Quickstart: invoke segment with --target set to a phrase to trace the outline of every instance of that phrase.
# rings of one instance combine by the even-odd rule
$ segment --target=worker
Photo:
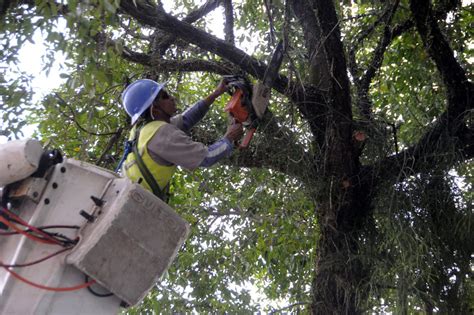
[[[225,134],[221,139],[209,146],[199,142],[193,141],[187,133],[195,124],[201,120],[208,111],[214,100],[227,91],[227,87],[224,80],[220,82],[213,92],[181,114],[177,114],[176,99],[166,91],[165,84],[146,79],[141,79],[130,84],[124,91],[122,95],[122,103],[127,113],[131,118],[132,128],[128,142],[132,152],[127,156],[122,170],[124,174],[134,182],[138,182],[163,200],[167,199],[169,183],[178,165],[191,171],[199,167],[210,167],[223,158],[230,156],[233,149],[233,144],[240,139],[243,133],[242,125],[234,123],[229,125]]]

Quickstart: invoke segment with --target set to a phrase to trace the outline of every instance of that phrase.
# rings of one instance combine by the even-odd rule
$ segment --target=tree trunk
[[[330,74],[330,80],[326,116],[323,121],[327,122],[325,127],[320,129],[325,130],[325,140],[322,144],[323,159],[322,164],[317,166],[322,180],[321,187],[319,191],[319,202],[320,208],[316,210],[319,221],[321,237],[317,247],[318,253],[313,284],[312,314],[359,314],[357,299],[359,292],[359,287],[365,277],[359,261],[355,258],[358,252],[358,240],[362,225],[367,213],[367,203],[362,191],[367,187],[356,181],[359,177],[360,166],[352,138],[352,115],[350,89],[344,50],[342,45],[336,12],[333,2],[329,0],[313,1],[313,5],[318,23],[322,31],[320,42],[324,50],[324,54],[315,55],[325,59],[319,61],[314,58],[310,62],[317,63],[318,67],[325,62]]]
[[[345,179],[342,188],[336,187],[340,182],[333,181],[332,186],[328,191],[329,198],[322,205],[318,212],[321,237],[317,246],[318,252],[315,269],[316,273],[312,283],[313,291],[312,314],[361,314],[359,301],[364,301],[368,294],[365,286],[368,270],[358,258],[360,236],[369,214],[371,213],[369,204],[370,199],[366,190],[367,185],[359,185],[349,182],[350,187],[344,188],[347,183]]]

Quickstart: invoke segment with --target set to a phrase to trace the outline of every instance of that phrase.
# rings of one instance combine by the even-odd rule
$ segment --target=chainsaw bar
[[[223,78],[229,88],[229,92],[232,96],[231,100],[229,101],[224,110],[228,112],[235,120],[245,126],[248,130],[239,146],[240,150],[247,148],[260,121],[267,109],[269,102],[272,87],[275,81],[283,59],[284,51],[282,41],[280,41],[274,51],[270,62],[265,72],[262,82],[258,83],[254,86],[250,84],[249,80],[242,76],[237,75],[229,76],[224,76]]]
[[[257,84],[253,87],[253,94],[251,103],[253,107],[255,113],[258,118],[262,118],[268,107],[271,94],[271,90],[274,83],[278,75],[279,71],[284,55],[283,44],[281,40],[276,47],[274,51],[270,62],[265,72],[262,82]]]

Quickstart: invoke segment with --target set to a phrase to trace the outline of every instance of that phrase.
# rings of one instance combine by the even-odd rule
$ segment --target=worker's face
[[[170,117],[171,117],[175,114],[177,110],[175,98],[168,93],[167,91],[163,90],[159,92],[158,99],[158,100],[155,106],[156,106],[161,109],[164,113]]]

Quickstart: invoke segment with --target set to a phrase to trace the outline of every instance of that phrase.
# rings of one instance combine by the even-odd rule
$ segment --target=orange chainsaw
[[[247,148],[268,106],[270,96],[271,88],[275,80],[283,58],[283,46],[280,40],[273,54],[269,65],[264,75],[263,82],[252,86],[249,81],[245,77],[237,75],[233,76],[224,76],[223,78],[229,88],[229,92],[232,96],[230,100],[227,104],[224,110],[228,112],[237,122],[242,124],[248,130],[243,139],[239,145],[240,150]]]
[[[237,122],[242,124],[248,130],[245,135],[239,146],[240,149],[244,149],[248,147],[249,143],[252,138],[258,124],[258,118],[255,113],[252,102],[252,91],[253,87],[247,79],[241,76],[236,75],[234,76],[224,76],[223,79],[227,84],[231,97],[224,110],[229,113],[232,118]]]

